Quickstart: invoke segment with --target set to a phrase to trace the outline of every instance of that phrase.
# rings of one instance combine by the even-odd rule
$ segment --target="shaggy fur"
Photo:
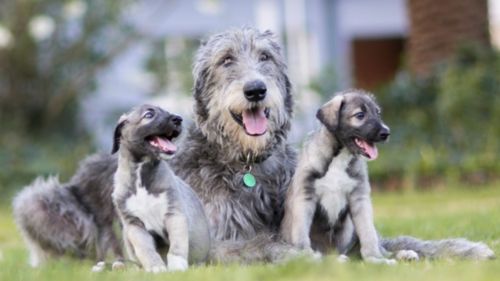
[[[45,180],[41,178],[36,179],[30,186],[26,187],[13,199],[13,211],[16,222],[30,252],[30,264],[34,267],[41,265],[50,257],[55,257],[65,254],[72,254],[80,258],[93,257],[102,262],[111,248],[117,260],[113,267],[121,267],[122,253],[121,245],[113,229],[113,223],[116,216],[111,202],[112,182],[112,176],[116,169],[116,158],[109,155],[92,155],[82,162],[77,172],[68,183],[60,184],[57,178],[52,177]]]
[[[183,270],[188,269],[188,259],[191,264],[205,262],[207,258],[210,246],[210,236],[208,230],[208,224],[201,203],[191,188],[173,173],[168,163],[161,160],[170,158],[176,151],[176,141],[181,133],[182,121],[180,117],[167,112],[158,107],[144,105],[134,109],[122,117],[115,130],[114,147],[113,151],[119,153],[118,166],[114,179],[113,201],[122,222],[124,238],[127,251],[131,259],[139,261],[145,270],[153,272]],[[167,265],[165,265],[163,253],[166,257]]]
[[[286,67],[278,45],[272,33],[268,31],[263,33],[250,28],[232,30],[212,36],[197,52],[194,67],[195,89],[195,123],[189,130],[187,138],[179,155],[173,159],[173,166],[177,174],[195,189],[204,204],[213,237],[217,241],[214,256],[233,261],[252,262],[253,258],[240,257],[234,248],[259,248],[262,253],[249,255],[258,260],[279,260],[288,249],[283,243],[278,243],[274,246],[269,246],[274,241],[272,233],[277,233],[283,213],[283,204],[285,191],[292,176],[295,165],[295,153],[286,143],[286,137],[289,130],[293,104],[291,92],[291,86],[286,73]],[[266,112],[266,131],[259,135],[252,135],[241,116],[250,112]],[[243,174],[249,170],[256,177],[256,186],[248,189],[243,182]],[[259,234],[266,238],[266,246],[254,247],[246,242]],[[255,86],[259,89],[265,88],[265,97],[256,101],[247,90]]]
[[[367,167],[365,158],[374,160],[378,154],[375,143],[386,140],[389,135],[389,129],[381,120],[380,109],[371,95],[361,91],[353,90],[337,94],[319,110],[317,116],[322,125],[310,138],[304,146],[297,169],[287,194],[285,214],[281,231],[284,239],[301,249],[313,249],[327,252],[332,249],[343,255],[353,251],[358,243],[361,255],[364,260],[377,263],[395,263],[386,250],[395,252],[394,258],[406,260],[418,259],[418,255],[429,258],[452,257],[479,259],[493,258],[493,253],[486,245],[461,239],[452,239],[437,241],[423,241],[410,237],[402,237],[391,240],[384,240],[381,244],[374,226]]]

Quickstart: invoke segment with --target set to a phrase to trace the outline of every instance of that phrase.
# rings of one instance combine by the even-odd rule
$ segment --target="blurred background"
[[[79,160],[89,153],[110,150],[113,127],[120,114],[143,102],[155,103],[189,118],[191,114],[192,59],[201,39],[230,27],[253,26],[274,31],[283,45],[297,102],[290,141],[298,147],[306,133],[315,127],[315,110],[336,91],[357,86],[372,91],[382,105],[384,119],[392,130],[391,142],[379,146],[381,153],[377,161],[370,163],[371,176],[377,189],[390,190],[428,189],[443,183],[465,182],[472,188],[498,179],[500,175],[500,52],[500,0],[246,0],[120,0],[0,0],[0,190],[5,201],[16,191],[39,175],[60,174],[61,180],[67,180],[74,171]]]

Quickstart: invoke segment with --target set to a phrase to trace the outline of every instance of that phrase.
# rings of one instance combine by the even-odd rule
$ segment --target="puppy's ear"
[[[344,102],[344,95],[337,95],[329,101],[320,108],[317,112],[316,116],[321,123],[330,131],[333,132],[337,129],[339,122],[340,116],[340,112]]]
[[[112,154],[116,153],[119,149],[121,136],[122,136],[122,130],[123,126],[127,123],[127,117],[124,113],[119,119],[117,126],[115,127],[113,141]]]

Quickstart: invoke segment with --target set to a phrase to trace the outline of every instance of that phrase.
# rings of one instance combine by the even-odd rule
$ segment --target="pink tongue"
[[[367,154],[369,159],[371,160],[375,160],[378,156],[378,150],[376,146],[368,144],[366,141],[358,139],[355,139],[356,144]]]
[[[150,141],[153,146],[157,147],[166,153],[174,153],[176,150],[176,145],[170,141],[168,139],[157,136],[156,136]]]
[[[243,119],[243,123],[247,134],[252,135],[261,135],[265,133],[267,129],[267,119],[265,113],[264,108],[260,108],[256,110],[245,110],[242,115]]]

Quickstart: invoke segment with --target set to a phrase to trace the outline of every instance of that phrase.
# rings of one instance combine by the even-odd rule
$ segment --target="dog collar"
[[[256,157],[251,155],[251,153],[248,153],[247,155],[243,157],[243,162],[245,163],[244,168],[243,176],[242,180],[245,187],[249,189],[253,189],[256,185],[257,181],[255,177],[252,173],[252,165],[254,164],[258,164],[266,160],[272,154],[268,153],[264,154],[265,155],[260,155]]]
[[[267,153],[256,156],[254,156],[250,153],[246,154],[248,155],[242,155],[240,159],[241,162],[245,163],[245,165],[259,164],[263,162],[268,159],[271,155],[271,153]]]

